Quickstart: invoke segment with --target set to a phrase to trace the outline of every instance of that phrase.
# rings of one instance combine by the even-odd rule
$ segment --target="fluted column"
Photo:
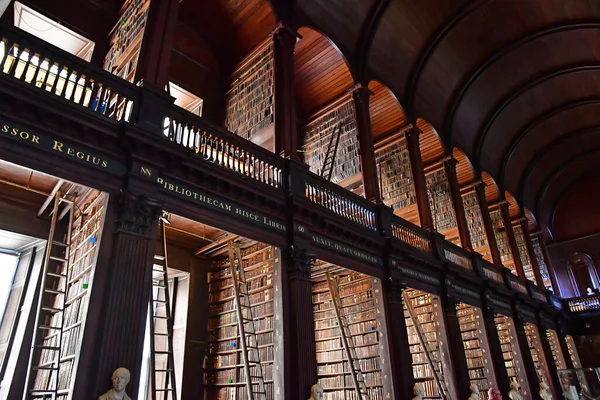
[[[456,172],[456,166],[457,162],[454,158],[450,158],[444,162],[444,166],[448,181],[453,204],[453,207],[457,223],[458,230],[462,248],[469,251],[473,251],[473,249],[468,225],[459,185]]]
[[[509,210],[509,203],[503,200],[500,204],[500,208],[503,221],[512,255],[513,260],[517,274],[521,278],[526,279],[516,240],[510,217]]]
[[[490,251],[492,257],[492,261],[495,265],[502,266],[501,257],[499,251],[492,221],[490,215],[489,209],[485,193],[485,184],[483,181],[479,181],[474,184],[474,186],[484,225],[487,240]]]
[[[369,100],[371,92],[366,85],[358,84],[352,93],[355,108],[358,134],[360,151],[360,156],[362,171],[362,175],[365,198],[376,203],[381,203],[381,195],[378,180],[373,139],[370,117]]]
[[[419,139],[421,132],[416,126],[404,132],[406,138],[415,190],[418,209],[420,224],[423,229],[434,230],[434,225],[428,198],[426,181],[420,148]]]
[[[520,222],[527,250],[530,260],[537,286],[544,288],[543,280],[540,271],[536,256],[531,239],[528,224],[528,220],[524,217]]]

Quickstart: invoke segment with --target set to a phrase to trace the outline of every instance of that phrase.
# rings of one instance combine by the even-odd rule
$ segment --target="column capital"
[[[420,135],[423,132],[415,125],[414,125],[408,129],[404,130],[403,133],[408,142],[409,139],[417,137],[416,138],[418,139]]]
[[[439,160],[445,167],[455,167],[458,163],[458,162],[452,155],[448,155]]]
[[[368,86],[364,84],[359,82],[349,89],[348,88],[348,93],[351,93],[355,99],[360,100],[367,100],[371,97],[370,96],[374,94],[368,87]]]
[[[269,36],[272,36],[273,41],[278,40],[285,38],[293,38],[295,42],[295,40],[302,38],[295,30],[282,22],[280,22],[270,31]]]
[[[119,217],[117,222],[118,230],[145,236],[151,234],[160,214],[161,209],[157,204],[150,201],[144,196],[134,196],[122,194],[119,202],[120,210]]]
[[[509,206],[509,204],[507,200],[499,200],[496,204],[499,208],[504,208],[505,206],[507,210]]]
[[[287,262],[283,265],[286,265],[291,278],[297,278],[306,280],[310,280],[311,270],[317,260],[315,254],[305,249],[301,249],[291,246],[291,247],[282,251],[282,256]]]
[[[389,292],[388,296],[390,301],[395,302],[401,303],[403,298],[403,292],[406,288],[406,284],[398,279],[390,278],[389,281]]]

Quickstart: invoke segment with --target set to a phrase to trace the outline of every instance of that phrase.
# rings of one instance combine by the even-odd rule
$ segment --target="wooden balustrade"
[[[167,139],[195,152],[203,159],[236,173],[276,188],[283,188],[283,174],[284,160],[269,151],[222,128],[213,125],[206,120],[176,106],[173,104],[164,123],[164,134]]]
[[[571,312],[584,312],[589,311],[600,310],[600,294],[594,294],[592,295],[566,299],[568,307]]]
[[[394,215],[391,224],[393,237],[394,237],[407,244],[413,247],[430,253],[432,250],[431,238],[429,232],[399,217]]]
[[[312,202],[319,205],[344,218],[374,231],[378,230],[376,219],[376,206],[372,203],[361,197],[351,192],[312,173],[307,171],[305,177],[305,196]]]
[[[468,270],[473,270],[473,265],[472,260],[470,256],[470,252],[459,247],[450,242],[445,241],[444,246],[444,254],[446,259],[452,263],[461,267]]]
[[[528,294],[527,285],[527,281],[522,279],[515,275],[514,276],[511,272],[510,277],[510,285],[514,290],[523,294]]]
[[[138,92],[136,86],[42,40],[20,29],[4,24],[0,24],[0,77],[16,80],[45,95],[61,99],[77,107],[92,111],[96,114],[118,121],[128,121]]]

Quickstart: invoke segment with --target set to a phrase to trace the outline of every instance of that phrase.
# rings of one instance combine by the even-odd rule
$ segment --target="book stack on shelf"
[[[474,250],[483,256],[486,260],[490,261],[491,258],[481,211],[477,197],[476,192],[470,192],[463,195],[462,199],[469,231],[471,242]]]
[[[233,74],[229,90],[226,97],[226,112],[225,125],[228,130],[246,139],[254,141],[259,136],[268,136],[257,141],[263,143],[272,138],[274,131],[274,60],[272,43],[268,42],[242,63],[240,68]]]
[[[459,320],[462,337],[465,351],[465,355],[469,372],[470,382],[473,385],[477,385],[480,391],[480,396],[481,400],[487,399],[487,391],[494,385],[490,370],[491,363],[489,349],[488,350],[481,316],[474,307],[463,303],[457,304],[457,316]]]
[[[241,341],[235,305],[235,298],[232,277],[228,258],[212,261],[212,270],[209,274],[209,300],[208,343],[204,366],[205,398],[210,400],[248,399]],[[274,260],[272,246],[255,242],[241,251],[243,268],[248,288],[249,299],[252,306],[252,313],[265,387],[268,399],[273,399],[274,330],[273,275]],[[251,365],[251,375],[256,376],[255,367]]]
[[[440,390],[426,357],[425,349],[421,346],[415,326],[405,305],[404,310],[408,336],[409,348],[412,358],[413,374],[415,383],[421,385],[425,391],[425,398],[441,398]],[[438,370],[442,371],[441,355],[439,349],[439,334],[437,330],[439,325],[433,309],[432,298],[430,294],[414,289],[406,289],[407,295],[411,302],[416,315],[425,335],[425,340],[429,341],[429,348],[432,349],[432,361],[437,364]]]
[[[327,149],[333,134],[337,132],[337,126],[341,124],[342,129],[340,135],[339,143],[334,165],[331,181],[345,187],[351,186],[356,180],[360,180],[362,172],[359,151],[358,132],[356,123],[354,103],[349,99],[341,105],[311,121],[303,130],[305,139],[304,152],[304,160],[309,166],[312,172],[320,174],[324,164]]]
[[[355,272],[345,270],[333,275],[334,283],[338,286],[341,308],[340,313],[345,316],[351,336],[350,340],[355,350],[362,375],[368,391],[369,399],[375,400],[384,399],[384,390],[382,376],[382,353],[384,346],[380,339],[376,294],[374,288],[374,278]],[[342,338],[342,330],[337,319],[330,289],[325,276],[313,273],[313,312],[315,327],[317,369],[319,383],[324,387],[324,400],[358,399]]]
[[[445,169],[441,169],[426,175],[426,182],[430,207],[434,222],[434,226],[437,231],[448,236],[448,240],[455,242],[455,244],[460,245],[458,238],[456,233],[447,235],[445,232],[457,227],[456,219],[448,182]]]
[[[548,291],[553,291],[552,285],[547,265],[546,265],[538,236],[531,237],[532,245],[537,262],[538,267],[543,281],[543,285]]]
[[[96,263],[108,198],[106,194],[93,190],[85,202],[74,209],[69,256],[68,271],[61,271],[66,274],[68,279],[64,312],[63,329],[58,376],[58,390],[59,398],[64,399],[69,397],[74,385],[88,307],[89,294],[93,281]],[[51,370],[39,370],[35,378],[35,387],[45,387],[45,383]],[[58,346],[58,332],[46,337],[43,342],[43,346],[51,347]],[[41,350],[40,364],[53,361],[54,353],[48,350]],[[55,314],[46,326],[61,326],[60,314]],[[57,295],[54,306],[58,308],[62,305]],[[56,290],[65,289],[61,287]]]
[[[113,28],[109,36],[109,40],[110,48],[104,60],[104,69],[130,82],[134,81],[141,45],[144,34],[147,19],[150,0],[128,0],[121,8],[118,21]]]
[[[555,366],[557,370],[562,370],[567,368],[563,353],[560,344],[559,338],[557,333],[555,330],[547,329],[546,333],[552,354]]]
[[[514,233],[519,253],[520,258],[522,263],[524,272],[527,279],[535,283],[535,278],[528,251],[523,231],[520,225],[519,226],[514,227]]]
[[[501,257],[502,264],[507,268],[514,274],[516,275],[516,267],[515,267],[508,239],[508,236],[504,226],[503,218],[499,209],[490,212],[490,217],[492,221],[499,252]]]
[[[416,196],[409,155],[405,140],[401,140],[376,152],[376,161],[378,168],[378,176],[381,188],[381,193],[384,203],[390,207],[395,211],[403,209],[416,204]]]
[[[526,387],[523,382],[525,382],[524,375],[525,372],[522,367],[522,362],[518,347],[518,344],[512,321],[509,317],[499,315],[495,317],[495,322],[500,342],[506,369],[510,380],[518,382],[521,387]]]
[[[537,327],[530,323],[525,323],[524,326],[529,349],[539,381],[544,382],[549,385],[551,384],[549,373],[547,371],[547,367],[541,344]]]

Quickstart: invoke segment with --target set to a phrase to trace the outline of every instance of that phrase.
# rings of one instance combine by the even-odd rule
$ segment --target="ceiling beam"
[[[549,27],[545,27],[539,30],[520,37],[516,40],[507,44],[499,49],[489,58],[471,72],[466,75],[467,78],[458,86],[461,90],[455,91],[448,104],[447,110],[443,125],[443,140],[448,144],[452,143],[454,120],[459,107],[470,88],[489,67],[497,61],[513,51],[529,43],[547,36],[571,30],[586,29],[600,29],[600,21],[586,21],[573,23],[572,21]]]
[[[368,65],[368,57],[374,37],[376,33],[381,20],[390,3],[390,0],[376,0],[371,6],[367,15],[361,26],[356,48],[354,62],[357,75],[357,79],[360,83],[366,81],[366,65]]]

